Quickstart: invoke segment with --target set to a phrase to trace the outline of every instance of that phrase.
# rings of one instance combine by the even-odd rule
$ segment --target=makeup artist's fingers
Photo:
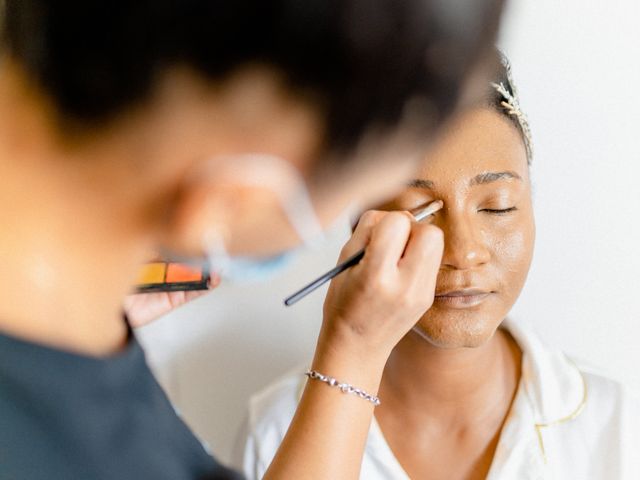
[[[416,223],[408,212],[393,211],[386,214],[371,231],[371,237],[366,249],[365,257],[362,262],[363,267],[374,272],[397,268],[399,262],[407,245],[407,242],[412,231],[412,225]]]
[[[213,280],[209,286],[209,290],[195,291],[187,291],[165,292],[133,294],[126,297],[123,304],[124,310],[131,327],[136,328],[146,325],[158,319],[181,306],[200,297],[205,295],[219,284],[219,280]]]
[[[366,212],[360,217],[357,225],[351,237],[344,246],[341,251],[338,263],[341,263],[361,250],[369,243],[371,236],[372,230],[384,216],[388,214],[388,212],[382,211],[371,210]]]
[[[145,325],[160,317],[165,313],[172,309],[164,292],[162,293],[153,293],[135,294],[127,296],[124,300],[123,305],[124,311],[129,323],[132,328],[137,328]]]
[[[421,275],[425,274],[433,277],[435,286],[435,278],[437,275],[442,258],[444,246],[444,236],[442,230],[435,226],[427,223],[416,223],[414,224],[402,258],[399,263],[399,267],[410,275]]]
[[[171,309],[177,308],[187,303],[203,296],[209,292],[206,290],[199,290],[197,291],[186,291],[168,292],[170,307],[171,305]]]
[[[363,225],[359,242],[368,237],[365,256],[360,264],[334,279],[325,298],[322,342],[337,342],[340,349],[351,349],[357,354],[364,351],[366,355],[388,354],[397,343],[433,303],[433,296],[443,248],[443,236],[441,231],[433,226],[416,222],[408,212],[378,212],[367,219],[370,223]],[[362,248],[362,242],[356,248]]]

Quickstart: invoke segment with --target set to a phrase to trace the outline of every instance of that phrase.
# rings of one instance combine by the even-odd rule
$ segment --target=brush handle
[[[365,249],[362,250],[316,279],[289,297],[285,299],[284,304],[287,306],[291,306],[335,277],[346,270],[358,264],[363,258],[365,254]],[[443,207],[443,202],[439,200],[432,202],[423,209],[413,214],[415,221],[419,222],[429,217],[439,210]]]
[[[291,306],[335,277],[346,270],[356,265],[361,261],[365,254],[365,249],[363,249],[345,261],[319,277],[286,299],[284,302],[286,306]]]

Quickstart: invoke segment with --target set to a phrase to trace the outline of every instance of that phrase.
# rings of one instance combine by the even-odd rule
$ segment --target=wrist
[[[339,381],[339,380],[330,376],[324,375],[317,371],[313,370],[308,370],[305,375],[310,379],[322,382],[332,387],[336,387],[343,393],[348,394],[352,394],[360,398],[369,402],[375,406],[379,406],[381,402],[377,396],[369,393],[364,390],[344,382]]]
[[[377,393],[389,352],[372,349],[367,349],[348,339],[332,337],[327,338],[322,334],[319,339],[311,369],[335,378],[341,382],[345,382],[366,390],[373,395]]]

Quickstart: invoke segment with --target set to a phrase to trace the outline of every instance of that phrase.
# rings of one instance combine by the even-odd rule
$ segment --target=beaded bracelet
[[[381,402],[377,396],[370,395],[364,391],[349,384],[340,382],[336,379],[332,377],[324,375],[314,370],[308,370],[305,374],[308,378],[321,381],[329,385],[330,386],[339,388],[343,393],[352,394],[370,402],[375,406],[379,406]]]

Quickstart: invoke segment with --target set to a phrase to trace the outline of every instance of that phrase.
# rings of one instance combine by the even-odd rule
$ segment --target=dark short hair
[[[4,0],[3,47],[52,99],[62,117],[98,127],[131,106],[148,100],[159,74],[176,65],[187,66],[210,80],[222,80],[240,67],[257,62],[281,71],[290,88],[320,101],[326,116],[327,148],[346,151],[356,145],[368,127],[392,128],[399,122],[408,101],[417,97],[430,101],[429,114],[440,120],[452,110],[466,73],[495,37],[503,0],[85,0]]]

